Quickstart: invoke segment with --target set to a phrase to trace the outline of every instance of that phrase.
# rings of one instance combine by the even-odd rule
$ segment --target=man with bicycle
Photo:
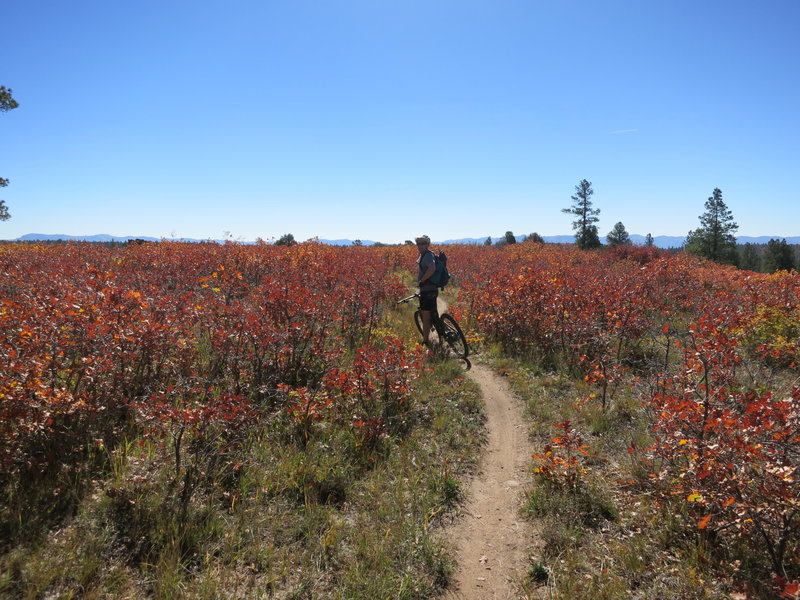
[[[422,329],[423,345],[429,345],[429,336],[432,324],[439,320],[437,305],[438,286],[429,280],[435,272],[436,265],[434,253],[430,249],[430,239],[426,234],[416,238],[415,241],[419,254],[417,261],[418,267],[419,303],[419,307],[423,325]]]

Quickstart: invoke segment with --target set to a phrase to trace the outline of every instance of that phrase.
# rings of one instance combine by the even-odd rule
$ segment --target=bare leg
[[[429,341],[429,337],[431,326],[431,311],[427,311],[421,310],[422,324],[422,330],[423,342],[427,344]]]

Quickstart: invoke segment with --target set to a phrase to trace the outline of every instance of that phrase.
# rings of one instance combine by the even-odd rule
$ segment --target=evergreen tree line
[[[787,270],[797,269],[800,264],[800,245],[790,245],[784,240],[772,239],[766,244],[759,244],[747,243],[737,246],[737,260],[736,265],[743,269],[760,272],[771,273],[781,270]]]
[[[795,269],[800,263],[800,247],[787,244],[786,240],[771,239],[767,245],[750,244],[738,245],[735,235],[738,226],[723,199],[721,189],[715,188],[705,204],[705,212],[699,216],[700,226],[688,232],[683,248],[686,252],[709,259],[722,264],[731,264],[747,270],[770,272]],[[599,220],[600,209],[594,208],[590,198],[594,193],[591,182],[583,178],[575,188],[575,194],[571,197],[573,204],[561,211],[576,216],[573,222],[576,244],[583,249],[593,249],[602,246],[596,224]],[[631,245],[630,238],[622,222],[618,222],[605,238],[609,246]],[[652,246],[654,240],[648,232],[645,245]]]

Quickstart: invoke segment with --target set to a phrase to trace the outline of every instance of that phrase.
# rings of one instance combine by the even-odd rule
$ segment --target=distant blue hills
[[[48,234],[30,233],[11,241],[80,241],[101,243],[118,242],[127,242],[133,240],[140,240],[154,242],[162,241],[162,238],[143,236],[116,236],[105,234],[82,236],[76,236],[61,234]],[[783,236],[760,236],[756,237],[740,236],[736,238],[738,243],[766,244],[772,239],[785,240],[789,244],[800,244],[800,236],[787,237]],[[653,236],[654,246],[665,249],[683,247],[686,236]],[[468,244],[479,245],[485,243],[486,237],[437,240],[433,244]],[[558,235],[554,236],[542,236],[546,243],[573,243],[575,237],[571,235]],[[357,240],[345,239],[318,239],[320,243],[338,246],[351,246]],[[645,240],[645,236],[631,233],[630,238],[634,244],[643,245]],[[170,241],[196,242],[211,241],[222,242],[225,240],[208,240],[189,238],[170,239]],[[373,245],[377,242],[370,240],[358,240],[364,247]],[[504,240],[504,236],[492,237],[492,243]],[[519,243],[524,240],[526,236],[514,236]]]
[[[740,236],[736,238],[738,244],[750,243],[755,244],[766,244],[772,239],[785,240],[789,244],[800,244],[800,236],[791,237],[777,236],[760,236],[756,237],[746,236]],[[664,249],[675,248],[682,248],[687,236],[653,236],[654,246]],[[572,235],[557,235],[555,236],[541,236],[546,243],[574,243],[576,238]],[[446,244],[483,244],[487,238],[467,238],[446,240],[435,243]],[[636,245],[644,245],[647,236],[636,234],[630,234],[630,241]],[[492,237],[492,243],[504,240],[504,236]],[[527,236],[514,236],[518,243],[524,240]],[[601,237],[601,241],[606,241]]]
[[[103,243],[116,242],[126,242],[134,240],[139,240],[156,242],[161,241],[161,238],[142,236],[116,236],[105,234],[101,234],[82,236],[77,236],[62,234],[51,234],[29,233],[11,241],[74,241]],[[175,241],[199,242],[207,240],[191,239],[176,239]]]

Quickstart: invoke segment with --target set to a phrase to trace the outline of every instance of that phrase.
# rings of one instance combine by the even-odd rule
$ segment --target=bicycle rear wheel
[[[444,334],[445,340],[454,353],[461,359],[466,359],[469,353],[468,345],[465,337],[460,327],[453,317],[449,314],[445,313],[440,318],[444,326]]]

